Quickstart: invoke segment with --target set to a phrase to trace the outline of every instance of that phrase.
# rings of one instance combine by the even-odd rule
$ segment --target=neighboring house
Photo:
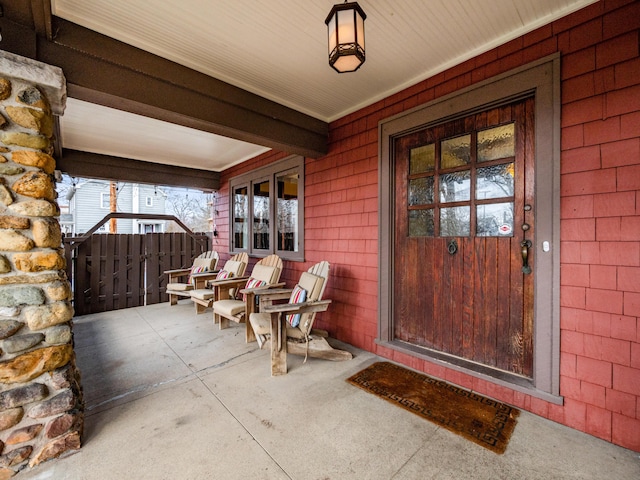
[[[111,212],[111,185],[109,181],[93,180],[77,182],[70,190],[66,197],[69,202],[68,209],[61,206],[61,225],[64,231],[76,235],[87,232]],[[115,212],[165,215],[166,194],[160,189],[149,185],[116,183]],[[118,219],[116,233],[125,234],[161,232],[165,232],[165,221],[150,219]],[[109,220],[98,228],[98,233],[111,233]]]

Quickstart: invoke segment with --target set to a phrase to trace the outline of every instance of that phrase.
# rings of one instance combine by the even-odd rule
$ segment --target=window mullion
[[[245,249],[237,243],[235,236],[230,240],[231,252],[245,251],[253,256],[261,256],[275,253],[289,260],[300,261],[304,260],[304,157],[294,156],[230,180],[230,222],[235,227],[232,234],[237,235],[239,221],[235,215],[236,192],[246,187],[247,210],[246,219],[248,224],[246,228],[247,240]],[[279,195],[279,181],[282,182],[282,202]],[[279,231],[278,221],[284,222],[280,232]],[[282,232],[282,239],[277,237]]]

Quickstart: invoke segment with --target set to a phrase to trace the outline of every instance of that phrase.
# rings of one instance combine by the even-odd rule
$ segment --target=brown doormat
[[[475,393],[388,362],[377,362],[346,380],[350,383],[437,424],[499,454],[503,453],[514,430],[519,410],[510,406],[482,396]]]

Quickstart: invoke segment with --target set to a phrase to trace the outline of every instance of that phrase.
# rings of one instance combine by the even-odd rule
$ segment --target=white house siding
[[[110,183],[106,181],[94,180],[79,182],[74,195],[70,202],[70,211],[73,215],[75,224],[75,234],[82,234],[94,227],[100,220],[110,213],[109,203]],[[142,213],[165,214],[165,197],[152,186],[140,185],[137,205],[133,205],[134,186],[130,184],[118,184],[117,195],[117,212],[126,213]],[[118,219],[117,224],[117,233],[129,234],[138,232],[138,224],[136,220],[126,219]],[[99,231],[104,232],[109,232],[109,221]],[[147,208],[146,203],[147,196],[152,198],[152,206]],[[105,197],[105,202],[103,206],[101,201],[102,193]]]
[[[137,200],[135,195],[132,196],[132,201],[137,201],[137,209],[135,209],[136,205],[133,205],[134,210],[129,210],[136,213],[154,214],[163,215],[166,213],[165,208],[165,202],[166,198],[164,193],[160,189],[153,186],[145,185],[133,186],[133,190],[138,189]],[[132,227],[136,232],[140,233],[144,232],[144,225],[154,225],[154,232],[163,232],[165,222],[160,220],[132,220]],[[151,199],[151,205],[147,205],[147,199]]]

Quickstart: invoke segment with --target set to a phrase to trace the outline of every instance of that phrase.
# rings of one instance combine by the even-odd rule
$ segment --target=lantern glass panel
[[[350,72],[355,70],[361,63],[359,59],[354,55],[350,55],[348,56],[343,56],[339,57],[337,61],[335,62],[334,66],[338,71],[343,72]]]
[[[354,14],[353,10],[342,10],[337,12],[338,22],[338,41],[340,44],[349,43],[355,43],[354,18]]]
[[[328,45],[329,55],[336,47],[337,43],[336,20],[336,14],[331,19],[328,24],[328,34],[329,38],[328,41]]]

